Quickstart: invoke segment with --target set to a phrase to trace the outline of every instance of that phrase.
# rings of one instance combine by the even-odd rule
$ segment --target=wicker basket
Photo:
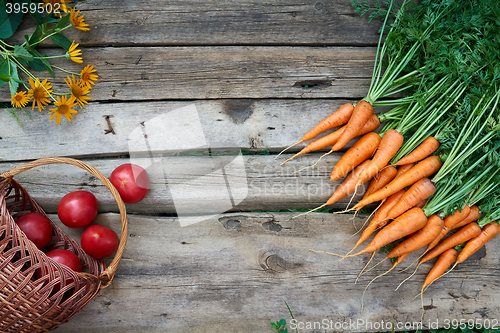
[[[128,231],[128,226],[125,206],[117,191],[105,176],[94,168],[80,161],[68,158],[44,158],[25,164],[14,169],[0,174],[0,325],[0,332],[47,332],[66,322],[87,305],[104,288],[111,284],[125,247]],[[37,166],[59,163],[75,165],[87,171],[99,179],[111,192],[117,202],[120,211],[122,227],[120,241],[115,257],[108,267],[100,260],[96,260],[85,254],[79,244],[70,238],[56,225],[51,221],[53,229],[52,240],[49,251],[56,248],[64,248],[77,254],[82,264],[84,272],[76,273],[67,267],[59,264],[47,256],[41,251],[27,238],[14,221],[15,217],[34,211],[47,216],[21,185],[11,178],[17,174]],[[47,273],[38,279],[36,271],[42,268]]]

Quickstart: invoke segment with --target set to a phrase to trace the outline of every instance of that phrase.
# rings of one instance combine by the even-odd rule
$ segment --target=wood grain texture
[[[108,177],[115,168],[122,164],[132,162],[147,167],[151,183],[149,194],[138,204],[127,205],[127,211],[134,214],[139,213],[145,214],[176,213],[184,215],[209,214],[213,211],[220,213],[228,210],[241,211],[299,209],[312,209],[326,202],[343,179],[335,182],[329,182],[330,173],[341,155],[333,155],[326,158],[315,168],[295,173],[299,170],[314,163],[320,155],[314,154],[300,158],[282,167],[279,161],[275,161],[273,155],[219,156],[175,156],[150,159],[102,159],[86,161]],[[101,212],[118,211],[116,204],[109,192],[96,178],[84,171],[69,165],[50,165],[36,168],[19,174],[15,178],[47,212],[56,212],[59,200],[67,193],[78,190],[86,190],[96,194]],[[337,204],[328,207],[344,209],[351,197],[346,197]],[[19,163],[0,163],[1,171],[10,170]],[[354,201],[360,200],[365,188],[361,187]]]
[[[311,252],[310,249],[346,253],[355,242],[355,237],[348,239],[355,231],[350,215],[311,214],[306,217],[289,220],[295,214],[283,213],[241,213],[221,216],[182,229],[176,219],[130,216],[130,236],[114,282],[68,323],[60,327],[56,332],[61,333],[81,332],[83,326],[87,332],[271,332],[270,323],[285,317],[290,324],[290,317],[283,301],[288,303],[296,319],[301,322],[320,322],[324,319],[337,323],[362,320],[371,324],[391,321],[405,323],[419,322],[421,316],[420,299],[412,300],[419,291],[432,262],[422,265],[418,273],[395,293],[394,288],[410,273],[394,273],[378,279],[366,293],[363,312],[360,305],[363,289],[372,278],[386,271],[392,265],[386,261],[354,283],[357,274],[368,259],[368,255],[339,262],[335,256]],[[500,245],[498,237],[475,255],[429,287],[424,295],[425,316],[424,324],[438,320],[442,328],[445,319],[496,320],[499,309],[500,286],[496,277],[499,273],[500,258],[496,249]],[[388,330],[360,326],[356,328],[304,330],[300,332],[359,332]],[[98,216],[98,222],[118,230],[119,219],[114,213]],[[77,240],[81,231],[70,230],[70,235]],[[359,227],[364,220],[357,217],[354,222]],[[415,256],[409,256],[406,261],[411,262]],[[375,259],[381,259],[384,255],[379,253]]]
[[[130,138],[138,131],[148,135],[148,142],[157,138],[155,145],[150,144],[149,149],[153,152],[168,152],[204,149],[194,143],[189,147],[182,143],[176,142],[177,138],[183,138],[186,142],[197,133],[202,133],[207,146],[214,148],[239,148],[244,150],[277,152],[297,141],[320,121],[348,100],[261,100],[240,99],[232,100],[169,102],[111,103],[102,104],[93,103],[79,112],[71,124],[64,119],[57,127],[54,121],[47,121],[48,115],[35,111],[32,122],[24,113],[18,113],[24,127],[19,126],[11,115],[5,112],[0,112],[0,123],[4,124],[0,130],[0,161],[15,161],[60,156],[84,157],[115,156],[129,153]],[[296,152],[306,145],[301,143],[289,151]],[[184,112],[195,106],[197,112]],[[114,133],[109,133],[108,119]]]
[[[93,100],[113,101],[117,100],[130,101],[176,99],[264,98],[361,98],[366,94],[371,77],[375,55],[375,47],[260,47],[222,46],[220,47],[153,47],[91,48],[83,50],[83,64],[76,64],[64,58],[54,59],[53,64],[66,69],[79,73],[87,63],[94,65],[100,78],[90,95]],[[66,74],[59,71],[52,81],[55,92],[67,92],[68,88],[64,81]],[[10,95],[7,89],[0,89],[0,101],[10,101]],[[62,50],[41,50],[49,55],[62,54]],[[51,78],[47,72],[42,72],[42,78]],[[140,56],[140,62],[136,63]]]
[[[252,45],[331,45],[376,44],[378,40],[377,32],[381,22],[367,23],[367,19],[355,14],[350,1],[340,0],[315,0],[303,1],[299,0],[275,1],[242,0],[228,1],[204,0],[175,1],[169,0],[138,1],[128,0],[120,1],[100,0],[94,0],[79,3],[75,8],[80,9],[91,29],[88,33],[71,29],[64,32],[71,40],[75,39],[85,45],[97,46],[120,45]],[[33,32],[31,20],[27,20],[17,34],[17,40],[24,41],[23,35]]]

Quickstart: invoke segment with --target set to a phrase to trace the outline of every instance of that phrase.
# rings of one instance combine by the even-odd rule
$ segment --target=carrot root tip
[[[282,150],[274,159],[275,160],[283,153],[289,149],[302,142],[303,142],[302,138],[301,140]]]

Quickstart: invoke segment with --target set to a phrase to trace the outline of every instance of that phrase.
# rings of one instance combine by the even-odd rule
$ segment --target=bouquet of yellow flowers
[[[70,122],[78,112],[75,107],[84,108],[90,99],[88,95],[98,79],[94,66],[88,65],[83,68],[80,73],[72,72],[51,64],[49,59],[64,57],[79,64],[83,63],[78,43],[71,41],[62,32],[71,27],[85,31],[89,30],[88,25],[84,21],[83,15],[73,7],[69,6],[70,0],[15,0],[11,2],[0,0],[0,23],[0,40],[0,87],[8,83],[11,95],[11,103],[14,109],[8,110],[22,126],[15,112],[18,108],[22,108],[31,103],[31,110],[37,107],[40,112],[48,106],[49,121],[55,118],[56,124],[60,123],[63,115]],[[11,45],[4,41],[13,35],[28,12],[37,25],[31,36],[25,35],[25,41],[20,45]],[[62,71],[68,75],[65,81],[69,89],[68,92],[57,93],[53,91],[52,84],[46,79],[41,80],[31,71],[46,71],[54,78],[54,70]],[[48,39],[65,50],[65,54],[49,56],[41,54],[36,48],[39,44]],[[29,111],[25,110],[26,114],[31,118]]]

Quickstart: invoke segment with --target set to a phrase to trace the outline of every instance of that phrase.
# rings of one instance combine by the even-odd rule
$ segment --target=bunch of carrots
[[[416,4],[405,0],[398,9],[393,8],[393,2],[385,11],[385,18],[378,46],[370,87],[366,96],[354,105],[348,102],[327,117],[286,150],[296,145],[313,139],[323,132],[338,127],[338,129],[310,143],[282,164],[310,152],[332,147],[323,157],[341,149],[355,137],[361,137],[342,156],[333,169],[330,177],[332,181],[346,177],[325,204],[311,211],[330,205],[355,192],[365,183],[369,184],[362,200],[346,211],[357,211],[370,204],[379,202],[372,219],[350,252],[340,257],[346,258],[368,253],[373,254],[389,244],[392,248],[384,259],[393,259],[392,270],[410,254],[426,247],[418,259],[417,270],[422,263],[438,258],[423,284],[421,292],[449,269],[464,261],[500,232],[500,225],[496,222],[500,217],[500,138],[498,134],[500,129],[500,42],[497,37],[500,30],[500,4],[494,0],[448,1],[442,0],[424,0]],[[350,254],[377,231],[376,235],[362,251]],[[380,106],[394,106],[390,111],[376,115],[373,109]],[[445,238],[453,228],[458,231]],[[385,125],[378,133],[376,131],[384,121]],[[394,98],[382,100],[390,95]]]

